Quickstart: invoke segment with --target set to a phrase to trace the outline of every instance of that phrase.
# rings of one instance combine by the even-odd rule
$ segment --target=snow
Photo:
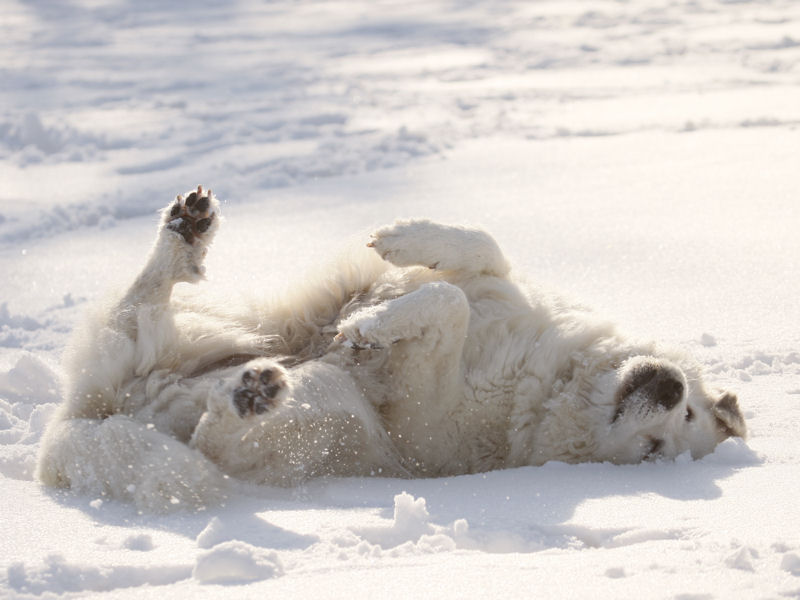
[[[254,597],[516,597],[711,598],[800,597],[800,446],[800,305],[797,173],[800,139],[800,4],[790,0],[609,1],[603,0],[482,3],[436,0],[425,2],[174,2],[6,0],[0,8],[0,460],[0,597]],[[139,514],[128,504],[41,488],[32,478],[39,438],[60,397],[58,361],[85,308],[134,274],[151,242],[157,211],[179,192],[201,183],[222,197],[225,220],[210,255],[203,293],[227,296],[241,287],[254,294],[285,288],[345,244],[366,242],[372,229],[397,218],[420,217],[482,225],[496,237],[518,270],[537,283],[559,289],[616,319],[624,329],[682,347],[702,361],[711,384],[738,392],[751,438],[727,441],[705,459],[631,466],[555,464],[437,480],[352,479],[316,481],[290,490],[245,486],[223,506],[165,516]]]
[[[202,584],[231,584],[262,580],[282,575],[282,568],[275,552],[267,552],[240,541],[229,541],[218,544],[208,551],[199,554],[192,572],[192,577]]]

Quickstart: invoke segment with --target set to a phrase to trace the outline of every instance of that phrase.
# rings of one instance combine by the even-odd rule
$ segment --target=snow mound
[[[350,529],[358,538],[357,548],[358,554],[376,557],[384,555],[383,550],[388,550],[389,556],[397,556],[454,551],[460,549],[491,553],[530,552],[541,550],[543,546],[537,541],[530,540],[517,533],[500,529],[483,530],[472,532],[466,518],[458,518],[446,526],[434,524],[428,511],[426,499],[422,497],[417,498],[406,492],[394,496],[394,511],[392,521],[387,525],[367,527],[356,527]],[[343,542],[341,545],[356,545]]]
[[[742,547],[732,553],[726,558],[725,563],[729,568],[751,572],[755,571],[755,567],[753,561],[759,557],[758,551],[750,547]]]
[[[198,582],[206,584],[240,584],[272,578],[283,575],[283,568],[276,553],[262,550],[240,541],[229,541],[218,545],[198,556],[192,575]]]
[[[23,353],[12,368],[4,372],[0,371],[0,474],[19,480],[32,480],[36,461],[37,444],[44,430],[45,426],[59,399],[59,386],[56,374],[43,360],[31,354]],[[0,309],[0,320],[3,315]]]
[[[123,566],[103,567],[87,564],[69,563],[61,554],[51,554],[45,558],[43,566],[29,568],[22,562],[16,562],[7,567],[7,585],[17,593],[40,596],[47,593],[58,594],[81,592],[105,592],[147,585],[151,586],[171,584],[189,577],[192,568],[185,566]]]
[[[0,397],[12,401],[17,401],[30,406],[59,401],[59,387],[58,378],[54,371],[42,360],[33,354],[25,353],[17,361],[14,367],[4,373],[0,373]],[[4,304],[0,308],[0,327],[3,323],[2,318],[7,312]]]
[[[410,494],[404,492],[394,497],[394,514],[392,522],[386,526],[367,527],[354,529],[355,533],[372,544],[375,544],[385,549],[395,547],[407,542],[416,543],[424,536],[434,534],[435,530],[429,521],[430,517],[426,505],[425,498],[415,498]]]

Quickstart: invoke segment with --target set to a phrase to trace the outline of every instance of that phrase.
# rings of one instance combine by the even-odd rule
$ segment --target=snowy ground
[[[116,598],[314,595],[321,597],[454,597],[765,598],[800,597],[800,444],[800,247],[797,181],[800,149],[800,4],[791,0],[591,0],[518,2],[210,2],[5,0],[0,8],[0,457],[0,598],[111,595]],[[703,461],[629,466],[559,464],[456,478],[418,481],[375,479],[320,481],[295,490],[245,488],[228,506],[197,514],[139,515],[128,505],[41,489],[31,478],[39,437],[59,397],[59,357],[86,305],[135,271],[150,243],[159,206],[200,182],[223,198],[226,220],[209,258],[204,293],[228,294],[238,286],[255,292],[287,284],[339,246],[399,217],[417,216],[482,225],[494,234],[522,273],[594,306],[629,330],[687,348],[706,366],[711,382],[738,392],[752,434],[747,442],[729,440]]]

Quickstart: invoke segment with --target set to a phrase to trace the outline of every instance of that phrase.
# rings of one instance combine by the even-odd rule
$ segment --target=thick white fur
[[[679,353],[662,352],[653,344],[631,342],[585,309],[517,283],[495,241],[483,231],[419,221],[402,222],[378,230],[360,256],[350,256],[316,283],[298,288],[281,301],[253,305],[237,314],[198,301],[179,303],[169,296],[174,283],[202,278],[202,259],[219,221],[191,243],[167,227],[167,209],[154,248],[141,274],[119,302],[100,308],[77,337],[66,365],[66,397],[43,440],[37,475],[44,483],[133,501],[143,510],[163,510],[178,506],[201,507],[225,498],[228,476],[259,483],[290,485],[318,475],[440,476],[543,463],[550,460],[632,462],[690,452],[696,457],[709,453],[724,437],[746,433],[735,397],[705,390],[697,366]],[[242,411],[233,400],[247,373],[269,373],[282,387],[263,414]],[[678,390],[667,407],[655,401],[668,389]]]

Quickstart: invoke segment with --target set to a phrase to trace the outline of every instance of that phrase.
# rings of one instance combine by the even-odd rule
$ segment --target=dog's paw
[[[338,332],[334,339],[334,341],[354,350],[379,350],[391,345],[393,341],[383,329],[383,320],[378,313],[380,309],[376,307],[368,307],[352,315],[338,325]]]
[[[174,202],[164,210],[164,221],[166,229],[178,233],[186,243],[193,245],[198,242],[208,243],[213,235],[218,225],[219,204],[211,190],[203,190],[202,186],[198,186],[197,190],[189,193],[185,196],[179,195]]]
[[[286,371],[279,365],[270,361],[260,365],[250,365],[242,373],[240,377],[240,384],[233,390],[232,401],[236,413],[243,419],[254,415],[262,415],[280,403],[289,394],[289,386],[286,376]]]
[[[431,231],[438,226],[426,221],[401,221],[391,225],[383,227],[371,234],[371,239],[367,246],[374,249],[384,260],[400,267],[420,265],[435,269],[439,266],[438,261],[432,258],[431,238],[435,238],[435,231]]]
[[[506,276],[509,271],[509,264],[503,256],[497,244],[489,234],[481,230],[467,227],[442,225],[426,220],[410,220],[383,227],[374,232],[367,246],[372,248],[385,260],[399,267],[421,266],[440,271],[461,271],[466,274],[487,274],[495,276]]]
[[[369,340],[358,331],[356,330],[351,330],[346,332],[341,331],[334,337],[334,341],[347,348],[358,351],[359,350],[379,350],[385,347],[376,342]]]

